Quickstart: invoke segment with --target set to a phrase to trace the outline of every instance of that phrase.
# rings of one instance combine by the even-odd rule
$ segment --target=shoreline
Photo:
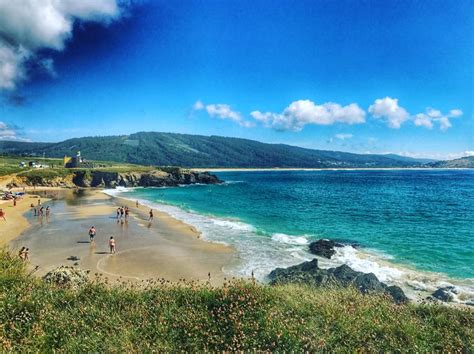
[[[165,278],[172,281],[178,281],[183,278],[203,281],[207,279],[207,274],[202,267],[202,261],[207,257],[202,257],[201,251],[212,258],[215,254],[225,257],[218,259],[219,266],[212,262],[207,262],[206,266],[212,269],[213,284],[221,284],[225,278],[231,278],[233,274],[224,272],[224,267],[231,266],[239,259],[239,252],[232,246],[222,244],[218,241],[203,239],[199,230],[193,225],[168,212],[153,207],[156,224],[149,231],[155,236],[161,237],[165,243],[173,243],[172,252],[169,247],[166,252],[150,245],[140,248],[129,246],[120,250],[120,256],[122,265],[110,262],[112,256],[106,255],[104,251],[99,253],[104,256],[95,263],[89,260],[84,262],[87,269],[103,274],[115,281],[122,278],[138,281],[151,278]],[[101,189],[83,189],[73,190],[65,188],[46,188],[34,190],[35,192],[54,193],[71,193],[80,192],[88,195],[80,201],[93,204],[85,207],[74,206],[73,211],[80,218],[87,220],[99,217],[111,219],[117,207],[123,205],[131,205],[131,214],[130,219],[139,224],[142,229],[147,228],[146,223],[150,206],[145,204],[140,204],[138,210],[135,206],[135,200],[121,195],[110,195]],[[356,252],[361,261],[375,262],[382,272],[387,266],[388,271],[405,273],[405,286],[398,281],[388,281],[394,284],[402,286],[412,300],[417,302],[422,299],[421,294],[429,295],[428,291],[435,281],[439,283],[451,284],[457,287],[463,286],[463,279],[452,278],[443,274],[424,271],[409,266],[391,262],[369,251],[359,250],[344,250],[348,254]],[[35,226],[26,215],[29,208],[30,200],[36,202],[39,196],[27,194],[22,202],[18,204],[15,210],[18,223],[15,232],[11,232],[9,238],[0,238],[0,245],[10,244],[25,234],[35,234],[31,228]],[[195,258],[193,265],[201,274],[197,278],[192,269],[175,271],[171,269],[181,266],[174,256],[181,253],[183,248],[192,249],[191,256]],[[334,260],[319,259],[324,268],[339,266],[340,262],[360,271],[352,260],[348,259],[346,254],[339,254]],[[158,252],[163,259],[167,259],[165,263],[158,261],[162,270],[156,271],[142,268],[150,268],[150,263],[143,260],[154,257],[154,252]],[[64,257],[62,263],[51,262],[57,266],[71,263]],[[165,229],[172,237],[159,234]],[[472,291],[472,285],[467,278],[466,285]],[[249,275],[238,274],[237,277],[245,277]],[[58,202],[64,201],[64,197],[59,197]],[[42,201],[50,200],[40,196]],[[450,305],[464,305],[456,302]],[[76,243],[89,243],[83,240]],[[308,253],[308,257],[315,258],[314,256]],[[385,281],[377,274],[378,279]],[[50,265],[49,270],[55,268]],[[39,275],[45,275],[44,271]],[[169,270],[163,271],[164,267]]]
[[[14,250],[24,245],[31,249],[30,267],[40,266],[37,275],[42,276],[49,271],[62,265],[73,265],[85,270],[89,270],[91,275],[97,273],[102,274],[113,281],[124,279],[135,281],[141,281],[151,279],[164,279],[173,282],[183,279],[191,281],[209,281],[214,285],[221,285],[227,279],[222,268],[237,260],[234,251],[231,247],[206,241],[199,238],[199,233],[191,226],[159,210],[154,210],[154,219],[152,223],[147,223],[148,208],[142,205],[137,209],[131,201],[117,197],[112,197],[97,189],[93,190],[87,189],[78,192],[86,196],[69,198],[60,196],[52,202],[52,212],[49,220],[41,220],[41,224],[27,215],[28,207],[21,212],[24,222],[19,227],[17,233],[8,239],[8,245]],[[121,223],[115,217],[115,211],[119,205],[129,205],[131,214],[126,222]],[[112,234],[117,241],[117,253],[112,255],[108,253],[108,236]],[[93,243],[89,242],[87,234],[90,224],[96,225],[98,231],[96,239]],[[46,191],[69,195],[78,191],[55,188]]]

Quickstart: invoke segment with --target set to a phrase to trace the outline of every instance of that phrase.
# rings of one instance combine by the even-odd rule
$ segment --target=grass
[[[64,168],[62,159],[47,158],[43,160],[42,158],[33,159],[28,157],[6,156],[0,156],[0,176],[15,174],[34,180],[45,179],[52,179],[57,177],[61,178],[72,174],[78,171],[100,171],[116,173],[139,172],[144,172],[153,171],[157,167],[148,166],[144,166],[125,163],[118,163],[102,161],[93,161],[99,167],[92,169],[77,168],[68,169]],[[28,163],[28,161],[33,161],[51,166],[43,169],[25,167],[19,167],[19,162],[24,162]],[[172,170],[177,168],[166,167],[158,168],[158,169],[170,172]]]
[[[396,305],[384,296],[365,296],[353,289],[316,289],[303,286],[289,285],[273,287],[242,281],[232,281],[218,288],[190,283],[170,284],[164,281],[151,282],[139,287],[124,283],[113,287],[99,278],[77,291],[55,287],[29,275],[18,258],[3,250],[0,255],[0,350],[23,352],[131,351],[136,352],[165,351],[224,351],[247,350],[286,351],[334,351],[338,352],[359,351],[472,351],[474,319],[472,311],[433,305]]]

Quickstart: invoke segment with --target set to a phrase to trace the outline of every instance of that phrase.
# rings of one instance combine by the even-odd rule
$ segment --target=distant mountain
[[[277,167],[316,168],[363,167],[367,168],[382,167],[413,167],[420,166],[425,162],[407,157],[394,155],[358,154],[343,152],[308,149],[281,144],[270,144],[244,139],[226,137],[150,132],[140,132],[135,134],[119,136],[91,137],[76,138],[57,143],[40,143],[12,142],[4,141],[0,142],[0,153],[7,154],[36,156],[59,157],[75,155],[78,150],[87,159],[94,160],[124,162],[147,165],[197,167],[219,167],[266,168]]]
[[[467,156],[469,157],[465,157],[457,159],[445,161],[439,161],[428,164],[430,166],[428,167],[441,168],[474,168],[474,156]]]
[[[431,162],[435,162],[438,160],[423,158],[415,158],[397,155],[395,154],[385,154],[381,156],[384,156],[400,161],[417,162],[422,164],[433,163]]]

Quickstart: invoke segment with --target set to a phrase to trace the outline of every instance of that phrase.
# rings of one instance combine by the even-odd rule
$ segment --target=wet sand
[[[53,210],[49,217],[35,218],[31,212],[27,212],[25,222],[31,222],[32,226],[11,242],[10,247],[15,250],[25,246],[30,248],[30,262],[32,267],[40,266],[35,274],[41,276],[60,265],[74,265],[85,270],[89,270],[91,275],[99,272],[112,280],[122,279],[136,281],[161,278],[171,281],[188,280],[207,281],[210,272],[212,285],[220,285],[224,280],[223,268],[231,265],[238,260],[232,248],[224,245],[207,242],[199,239],[199,235],[194,228],[163,213],[155,210],[153,223],[148,222],[148,208],[142,207],[136,208],[134,203],[120,198],[113,198],[98,191],[62,191],[60,196],[48,203]],[[117,205],[128,205],[130,212],[129,220],[123,223],[115,218]],[[117,247],[117,254],[109,254],[108,241],[110,236],[115,236]],[[94,243],[89,242],[88,230],[92,225],[96,227],[97,233]]]
[[[0,247],[6,246],[9,242],[17,237],[26,229],[30,226],[30,224],[24,214],[31,209],[30,207],[31,203],[37,206],[38,197],[34,195],[26,195],[21,199],[17,199],[17,205],[13,207],[13,200],[0,200],[0,207],[6,214],[6,221],[0,218]],[[47,200],[43,198],[43,205]]]

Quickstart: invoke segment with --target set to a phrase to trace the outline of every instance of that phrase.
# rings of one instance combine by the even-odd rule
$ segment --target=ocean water
[[[215,173],[227,183],[220,185],[199,185],[171,188],[142,188],[115,191],[123,196],[158,208],[196,227],[207,240],[233,245],[241,260],[238,266],[226,270],[231,274],[247,276],[253,273],[262,280],[274,267],[284,267],[314,258],[307,250],[309,241],[323,238],[336,239],[360,244],[360,248],[346,247],[339,249],[333,260],[320,260],[322,266],[328,267],[346,263],[357,270],[375,273],[381,280],[403,286],[414,293],[432,290],[439,286],[453,284],[461,288],[464,300],[473,299],[474,292],[474,170],[336,170],[332,171],[264,171]]]

